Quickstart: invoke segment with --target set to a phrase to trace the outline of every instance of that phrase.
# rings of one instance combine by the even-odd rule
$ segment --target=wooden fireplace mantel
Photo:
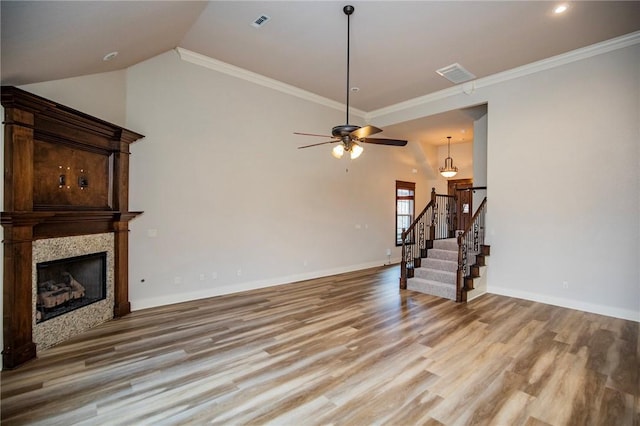
[[[114,318],[130,313],[128,294],[128,222],[141,213],[128,211],[129,161],[129,145],[144,136],[139,134],[14,87],[2,86],[1,101],[4,111],[4,210],[0,216],[0,222],[4,228],[3,319],[3,368],[13,368],[35,357],[36,349],[32,336],[32,242],[39,239],[114,232]]]

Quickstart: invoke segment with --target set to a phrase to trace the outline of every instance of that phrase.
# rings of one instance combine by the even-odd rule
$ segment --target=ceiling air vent
[[[252,22],[251,21],[251,26],[258,28],[262,27],[268,21],[271,19],[269,16],[265,15],[261,15]]]
[[[472,80],[476,78],[476,76],[457,63],[453,64],[440,69],[436,70],[437,73],[455,84],[457,84]]]

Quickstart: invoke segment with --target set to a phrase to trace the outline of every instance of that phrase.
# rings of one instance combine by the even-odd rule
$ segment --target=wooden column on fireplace
[[[144,136],[14,87],[2,86],[1,101],[4,111],[4,210],[1,215],[1,223],[4,228],[3,323],[3,368],[13,368],[35,357],[36,349],[32,339],[33,319],[32,290],[32,241],[39,239],[114,232],[114,282],[114,318],[130,313],[128,290],[128,222],[141,213],[129,211],[128,194],[130,144]]]

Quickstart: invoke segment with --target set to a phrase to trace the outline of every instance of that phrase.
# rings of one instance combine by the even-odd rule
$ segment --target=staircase
[[[436,194],[433,189],[431,200],[410,226],[402,234],[402,251],[400,288],[416,291],[460,302],[466,302],[486,292],[486,275],[487,257],[490,253],[490,247],[484,244],[487,197],[482,202],[464,231],[451,231],[451,225],[455,223],[455,210],[450,208],[456,204],[451,202],[452,196]],[[458,238],[447,238],[456,234]]]
[[[414,277],[408,279],[407,284],[407,289],[437,296],[456,301],[456,284],[458,264],[458,246],[456,238],[451,238],[433,241],[433,247],[427,250],[427,258],[420,261],[421,266],[414,269]]]
[[[420,266],[413,269],[414,276],[407,281],[407,289],[456,301],[458,297],[456,283],[458,276],[458,259],[459,247],[457,238],[450,238],[433,241],[433,248],[427,249],[427,258],[421,259]],[[460,301],[470,301],[486,292],[486,274],[487,258],[490,253],[490,246],[481,244],[479,254],[468,253],[470,265],[469,274],[463,277],[463,294]]]

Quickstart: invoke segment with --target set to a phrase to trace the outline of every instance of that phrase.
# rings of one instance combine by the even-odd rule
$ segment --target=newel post
[[[466,247],[464,243],[464,238],[463,234],[457,235],[458,253],[458,267],[456,273],[456,302],[466,302],[466,294],[464,290],[464,274],[466,271]]]
[[[435,224],[437,211],[436,196],[436,192],[435,187],[432,187],[431,196],[431,202],[433,206],[432,211],[431,223],[429,229],[429,240],[431,241],[435,240]],[[429,245],[428,248],[432,248]]]

